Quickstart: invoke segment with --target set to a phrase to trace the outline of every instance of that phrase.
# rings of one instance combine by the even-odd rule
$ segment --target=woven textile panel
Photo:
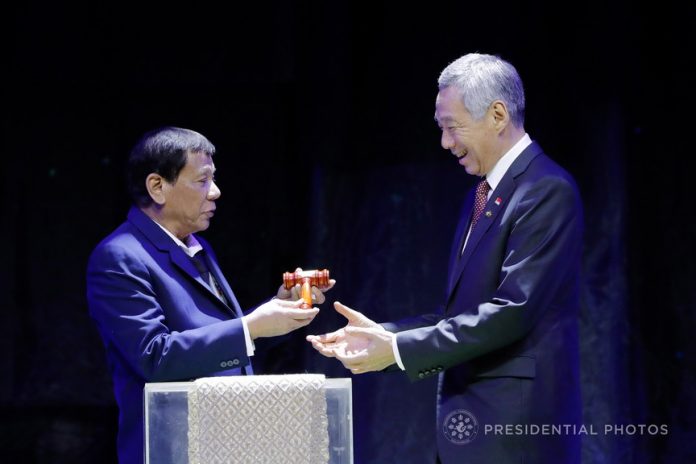
[[[325,378],[322,374],[216,377],[197,379],[188,397],[189,419],[189,463],[194,464],[249,463],[327,464],[329,458],[328,447],[329,443],[324,384]]]

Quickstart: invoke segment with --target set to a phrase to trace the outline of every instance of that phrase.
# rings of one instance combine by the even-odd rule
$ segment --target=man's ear
[[[497,131],[499,132],[503,130],[509,124],[510,120],[509,114],[505,103],[499,100],[495,100],[492,104],[489,109],[489,113],[493,124]]]
[[[147,177],[145,181],[147,190],[150,196],[154,203],[160,206],[164,205],[166,201],[165,188],[166,190],[165,182],[164,178],[160,175],[155,173],[150,173]]]

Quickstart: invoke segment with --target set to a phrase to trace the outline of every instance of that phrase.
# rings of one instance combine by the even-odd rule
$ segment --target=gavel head
[[[285,272],[283,275],[283,282],[286,289],[291,289],[294,285],[308,282],[310,286],[315,286],[321,288],[329,286],[329,270],[324,269],[322,270],[307,270],[299,272]]]
[[[300,307],[303,308],[312,308],[312,299],[311,286],[315,286],[321,288],[329,286],[329,271],[325,269],[323,270],[312,270],[297,272],[285,272],[283,275],[284,287],[289,290],[296,284],[300,284],[301,286],[300,296],[304,301]]]

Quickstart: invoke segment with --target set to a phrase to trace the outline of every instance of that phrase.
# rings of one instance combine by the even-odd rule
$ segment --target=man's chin
[[[462,165],[467,173],[467,174],[472,175],[478,175],[478,173],[474,168],[474,167],[462,164]]]
[[[477,175],[477,172],[475,172],[475,166],[473,166],[467,161],[469,161],[466,157],[466,156],[459,159],[458,162],[465,170],[469,175]]]
[[[196,226],[196,230],[194,233],[200,232],[204,231],[208,229],[210,225],[210,219],[208,218],[202,218],[195,224]]]

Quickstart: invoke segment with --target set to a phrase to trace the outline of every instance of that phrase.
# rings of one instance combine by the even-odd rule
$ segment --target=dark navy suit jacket
[[[207,263],[230,305],[225,304],[210,289],[189,257],[162,229],[139,209],[131,208],[126,221],[96,247],[89,260],[87,274],[87,294],[89,310],[103,339],[112,376],[115,396],[120,410],[118,444],[119,462],[131,464],[143,461],[143,387],[146,382],[179,381],[214,375],[235,375],[243,373],[249,363],[241,319],[242,314],[238,302],[219,268],[210,246],[201,238],[197,237],[207,254]]]
[[[579,280],[582,245],[582,207],[577,188],[571,176],[545,155],[536,143],[531,143],[512,164],[490,197],[479,220],[471,232],[464,253],[460,254],[471,216],[473,193],[466,199],[452,249],[446,301],[442,312],[384,325],[387,330],[398,332],[397,344],[407,374],[413,381],[439,374],[437,426],[438,451],[442,464],[455,463],[580,463],[580,404],[577,317],[579,305]]]

